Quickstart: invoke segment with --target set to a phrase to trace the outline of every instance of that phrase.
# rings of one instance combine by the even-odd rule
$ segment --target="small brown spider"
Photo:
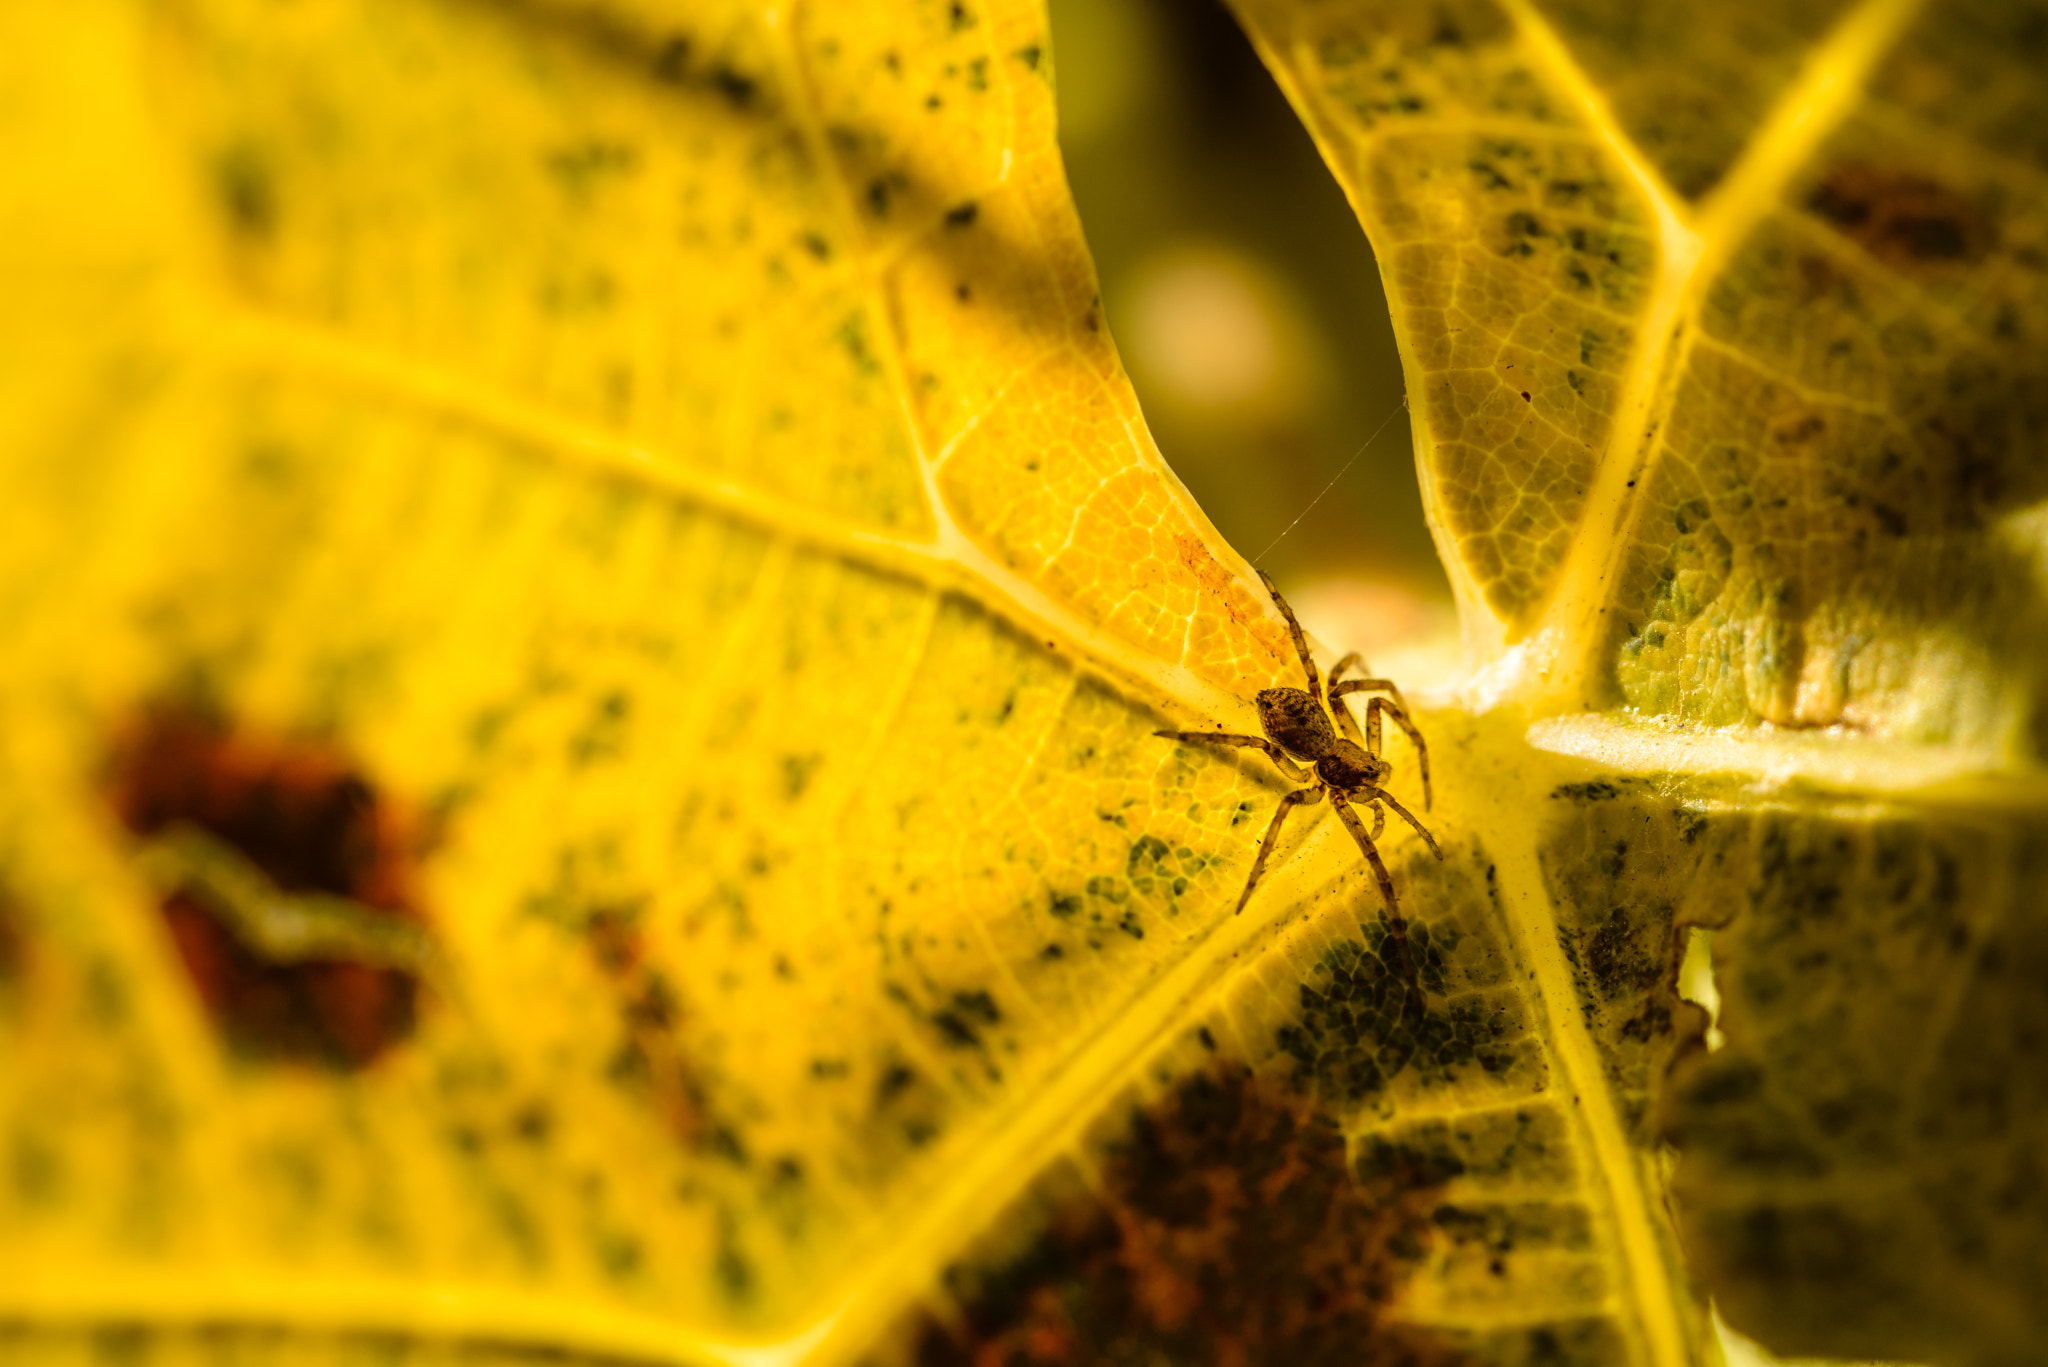
[[[1351,667],[1367,668],[1357,653],[1348,654],[1330,671],[1327,705],[1322,682],[1293,612],[1271,580],[1261,571],[1261,578],[1286,621],[1309,684],[1307,691],[1286,687],[1262,690],[1255,698],[1265,738],[1234,734],[1186,731],[1159,731],[1154,734],[1178,741],[1260,749],[1290,781],[1311,783],[1284,796],[1268,828],[1235,910],[1240,912],[1255,888],[1285,820],[1293,807],[1320,802],[1326,794],[1375,874],[1385,904],[1389,930],[1411,987],[1416,980],[1393,884],[1374,843],[1385,827],[1384,804],[1412,825],[1440,861],[1444,853],[1429,831],[1383,788],[1393,766],[1379,755],[1382,745],[1382,716],[1391,717],[1416,746],[1427,810],[1431,802],[1427,749],[1393,681],[1376,677],[1337,681]],[[1336,705],[1348,693],[1388,693],[1393,701],[1374,696],[1367,704],[1364,734],[1347,707]],[[1355,801],[1370,806],[1376,819],[1369,834],[1352,805]],[[1313,765],[1312,772],[1303,770],[1294,761]]]

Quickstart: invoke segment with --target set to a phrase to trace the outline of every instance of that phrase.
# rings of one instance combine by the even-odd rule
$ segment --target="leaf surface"
[[[1019,1113],[1122,1023],[1216,921],[1216,847],[1257,785],[1229,768],[1162,781],[1156,705],[1278,669],[1279,628],[1215,562],[1209,530],[1152,454],[1109,346],[1053,149],[1046,35],[1035,11],[907,10],[874,27],[819,9],[767,24],[756,11],[225,4],[14,16],[21,53],[59,54],[61,71],[22,70],[10,146],[78,125],[84,166],[39,161],[12,204],[19,271],[50,296],[16,318],[8,587],[9,953],[9,1313],[34,1318],[383,1326],[690,1359],[810,1333],[927,1282],[959,1208],[1012,1166]]]
[[[1435,758],[1441,866],[1396,822],[1385,838],[1426,996],[1402,992],[1373,881],[1333,820],[1301,821],[1245,915],[1230,913],[1281,783],[1158,727],[1256,730],[1251,694],[1300,677],[1279,618],[1157,457],[1114,356],[1055,155],[1044,19],[1028,4],[849,7],[113,3],[9,14],[7,232],[5,633],[0,1105],[12,1164],[0,1189],[0,1313],[51,1356],[142,1343],[162,1357],[588,1354],[652,1360],[1695,1362],[1708,1350],[1666,1209],[1660,1135],[1677,1141],[1687,1247],[1738,1320],[1790,1346],[1997,1356],[2033,1332],[2040,1196],[2024,1182],[2042,1105],[2007,1063],[2033,1050],[2034,571],[2028,432],[2038,433],[2038,332],[2040,198],[2015,50],[1897,5],[1762,18],[1737,52],[1583,13],[1246,5],[1244,13],[1352,192],[1391,281],[1435,526],[1463,592],[1474,680],[1418,709]],[[1707,1055],[1674,978],[1691,924],[1722,926],[1725,1049]],[[1845,1341],[1844,1305],[1877,1284],[1892,1317]],[[1414,757],[1394,740],[1395,792],[1414,797]]]
[[[1693,1264],[1737,1325],[1786,1352],[1998,1360],[2026,1355],[2039,1337],[2048,1214],[2031,1158],[2048,1124],[2038,1077],[2040,787],[2043,356],[2048,323],[2038,30],[2010,5],[1763,5],[1649,12],[1618,6],[1295,4],[1240,0],[1239,11],[1324,149],[1378,249],[1409,367],[1427,501],[1462,595],[1478,703],[1512,697],[1539,716],[1529,739],[1614,771],[1580,792],[1587,810],[1544,842],[1542,864],[1562,922],[1718,927],[1725,1049],[1683,1057],[1664,1103],[1663,1134],[1678,1146],[1677,1203]],[[1598,974],[1604,928],[1582,948]]]

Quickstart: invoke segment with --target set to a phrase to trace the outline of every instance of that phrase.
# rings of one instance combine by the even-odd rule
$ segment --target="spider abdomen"
[[[1339,741],[1328,715],[1314,697],[1302,690],[1282,687],[1263,690],[1255,696],[1261,726],[1268,738],[1298,759],[1314,762],[1329,753]]]

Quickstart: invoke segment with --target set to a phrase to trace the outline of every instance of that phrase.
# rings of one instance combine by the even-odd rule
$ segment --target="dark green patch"
[[[632,697],[621,690],[611,690],[593,701],[590,713],[583,726],[568,742],[568,758],[571,766],[582,767],[603,760],[617,759],[624,753],[628,744]]]
[[[866,320],[863,314],[857,312],[846,316],[834,334],[834,340],[853,361],[856,371],[864,376],[880,375],[880,365],[869,345],[866,333]]]
[[[639,163],[639,151],[629,144],[595,139],[550,150],[544,157],[544,165],[568,199],[576,205],[587,204],[602,183],[609,179],[626,176],[637,170]]]
[[[544,1101],[532,1101],[514,1113],[511,1124],[513,1134],[519,1141],[537,1146],[546,1146],[553,1134],[556,1122],[553,1110]]]
[[[1000,1022],[1003,1017],[991,994],[983,989],[967,992],[955,992],[949,1005],[934,1013],[931,1019],[945,1043],[952,1047],[979,1049],[984,1047],[981,1031]]]
[[[1280,1029],[1275,1040],[1282,1052],[1295,1060],[1297,1085],[1350,1106],[1376,1096],[1404,1069],[1415,1069],[1432,1078],[1447,1079],[1462,1067],[1476,1066],[1494,1074],[1508,1069],[1514,1056],[1505,1042],[1511,1025],[1493,1008],[1470,998],[1441,1006],[1407,987],[1396,948],[1383,925],[1372,925],[1365,939],[1340,944],[1327,953],[1301,988],[1299,1020]],[[1446,944],[1439,944],[1426,923],[1411,921],[1408,928],[1409,949],[1423,993],[1443,998]]]
[[[1569,783],[1557,786],[1550,794],[1551,798],[1582,802],[1611,801],[1621,796],[1621,790],[1616,784],[1603,781],[1591,781],[1580,783]]]
[[[867,183],[863,198],[867,212],[876,219],[884,219],[889,215],[893,196],[900,187],[900,179],[888,176],[876,176]]]
[[[267,239],[274,235],[279,215],[275,175],[267,156],[252,145],[241,143],[229,148],[218,156],[215,167],[215,181],[218,195],[233,227],[244,236]]]
[[[685,35],[673,35],[662,42],[656,52],[652,68],[653,75],[657,81],[671,85],[681,83],[688,73],[692,51],[692,41]]]
[[[1654,1038],[1668,1036],[1674,1030],[1671,1010],[1666,1004],[1652,1000],[1646,1000],[1636,1014],[1622,1024],[1619,1031],[1623,1037],[1644,1045]]]
[[[595,1252],[598,1263],[608,1278],[616,1282],[630,1280],[643,1267],[644,1253],[640,1241],[629,1234],[618,1232],[604,1232],[595,1237]]]
[[[9,1183],[18,1202],[26,1207],[54,1206],[66,1193],[66,1173],[62,1150],[27,1118],[19,1119],[9,1147],[8,1160]]]
[[[1513,191],[1516,187],[1515,183],[1507,178],[1493,162],[1481,159],[1474,159],[1468,163],[1467,169],[1472,173],[1482,189],[1488,191]]]
[[[751,1299],[755,1290],[757,1278],[752,1263],[739,1243],[737,1232],[729,1220],[723,1222],[715,1262],[715,1272],[720,1288],[729,1300],[743,1303]]]
[[[737,1167],[748,1167],[752,1158],[740,1134],[728,1125],[720,1124],[710,1127],[704,1148],[711,1154]]]
[[[1127,873],[1134,881],[1144,873],[1156,873],[1158,865],[1164,861],[1170,852],[1165,842],[1149,834],[1142,836],[1132,844],[1127,862]],[[1148,863],[1153,866],[1149,870],[1142,868]]]
[[[784,756],[782,762],[784,795],[790,801],[796,801],[803,795],[824,757],[822,753],[812,752],[805,754]]]
[[[1590,930],[1573,937],[1577,944],[1566,943],[1568,954],[1590,979],[1587,985],[1596,1001],[1611,1002],[1641,995],[1656,985],[1668,969],[1668,916],[1642,916],[1632,907],[1616,907]],[[1619,881],[1619,868],[1601,870]]]
[[[1128,881],[1119,876],[1097,876],[1089,880],[1086,889],[1089,896],[1101,899],[1115,905],[1120,905],[1129,899],[1130,891]]]
[[[95,1326],[91,1331],[91,1358],[96,1367],[139,1367],[148,1361],[156,1341],[150,1327],[139,1323],[114,1323]]]
[[[710,84],[735,111],[746,111],[753,106],[758,90],[757,81],[728,66],[722,64],[713,68],[710,74]]]
[[[888,1065],[878,1078],[875,1091],[875,1102],[878,1107],[887,1106],[914,1086],[918,1080],[918,1073],[901,1062]]]
[[[1366,1184],[1388,1183],[1403,1188],[1440,1187],[1468,1171],[1464,1159],[1448,1140],[1428,1144],[1393,1140],[1373,1134],[1362,1141],[1353,1164],[1356,1180]]]

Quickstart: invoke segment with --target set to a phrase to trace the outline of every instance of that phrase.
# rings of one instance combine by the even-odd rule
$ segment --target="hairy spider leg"
[[[1348,709],[1336,706],[1336,700],[1339,695],[1335,687],[1343,674],[1355,667],[1370,675],[1371,669],[1360,652],[1352,651],[1343,656],[1329,672],[1327,678],[1330,689],[1331,707],[1350,737],[1361,745],[1365,744],[1365,737],[1359,730],[1357,722]],[[1378,681],[1386,684],[1386,689],[1394,694],[1396,701],[1400,703],[1400,695],[1390,681]]]
[[[1398,922],[1398,903],[1391,878],[1376,848],[1373,835],[1368,833],[1345,793],[1332,789],[1331,797],[1340,819],[1351,833],[1375,874],[1388,912]]]
[[[1371,676],[1371,668],[1359,651],[1348,652],[1328,673],[1329,692],[1333,710],[1352,726],[1354,737],[1363,745],[1365,738],[1356,734],[1356,721],[1350,717],[1348,709],[1336,708],[1336,699],[1347,694],[1362,692],[1384,692],[1391,696],[1394,706],[1405,714],[1406,704],[1397,685],[1390,679],[1367,677],[1349,681],[1341,689],[1337,686],[1343,675],[1354,668],[1360,670],[1362,675]],[[1372,753],[1379,754],[1375,748]]]
[[[1329,672],[1328,678],[1333,688],[1343,674],[1354,668],[1360,670],[1362,675],[1371,675],[1371,668],[1360,652],[1353,651],[1344,656]],[[1369,677],[1355,682],[1372,691],[1382,691],[1391,695],[1396,705],[1405,709],[1405,702],[1397,686],[1391,680]]]
[[[1408,943],[1406,921],[1400,914],[1391,878],[1374,843],[1374,833],[1369,834],[1344,794],[1333,789],[1329,795],[1339,817],[1351,834],[1376,876],[1383,898],[1389,937],[1394,943],[1405,982],[1418,999],[1422,996],[1418,977]]]
[[[1361,730],[1358,722],[1349,709],[1338,702],[1338,695],[1333,684],[1330,695],[1329,709],[1336,718],[1341,732],[1349,739],[1376,754],[1370,747],[1366,736]]]
[[[1374,789],[1374,801],[1385,803],[1412,826],[1422,837],[1440,862],[1444,857],[1442,849],[1431,833],[1411,813],[1389,794],[1379,789]]]
[[[1216,744],[1231,747],[1262,749],[1289,781],[1298,783],[1310,781],[1314,776],[1291,760],[1278,746],[1264,738],[1225,733],[1169,731],[1161,730],[1153,733],[1156,737],[1168,738],[1183,742]]]
[[[1308,680],[1308,692],[1319,704],[1323,703],[1322,681],[1308,649],[1304,634],[1293,612],[1270,577],[1261,569],[1259,576],[1285,619],[1295,648]]]
[[[1381,713],[1389,715],[1406,734],[1416,750],[1425,793],[1425,810],[1433,806],[1427,746],[1418,730],[1399,703],[1376,697],[1367,702],[1366,735],[1364,743],[1369,752],[1376,756],[1380,754],[1383,740]],[[1348,680],[1331,686],[1330,693],[1333,708],[1340,698],[1355,692],[1386,691],[1399,696],[1390,681],[1376,679]],[[1339,712],[1348,713],[1348,709],[1339,708]]]
[[[1283,822],[1292,809],[1298,805],[1312,805],[1322,800],[1326,788],[1319,784],[1289,792],[1281,800],[1265,835],[1233,914],[1240,913],[1249,899],[1276,842]]]

